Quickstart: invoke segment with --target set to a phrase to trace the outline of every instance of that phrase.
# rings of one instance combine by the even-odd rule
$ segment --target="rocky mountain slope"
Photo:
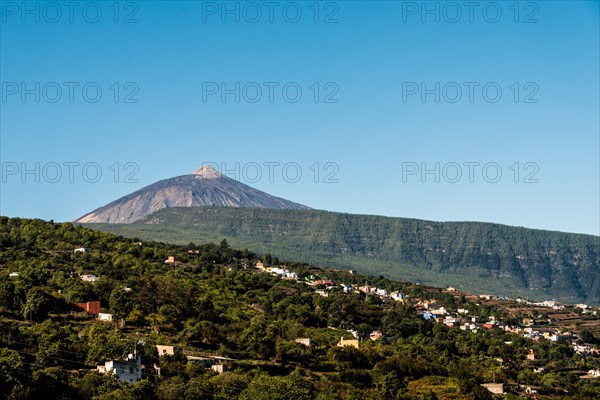
[[[311,208],[277,197],[273,196],[227,177],[209,166],[203,166],[193,173],[159,181],[101,207],[79,218],[74,222],[85,223],[131,223],[163,208],[180,207],[208,206],[281,209],[303,210]]]

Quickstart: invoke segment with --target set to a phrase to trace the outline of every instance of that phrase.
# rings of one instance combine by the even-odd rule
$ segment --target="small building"
[[[227,365],[225,364],[217,364],[211,366],[211,369],[220,374],[227,372],[229,369]]]
[[[440,307],[437,309],[429,309],[429,311],[433,314],[439,315],[443,315],[447,314],[447,309],[446,311],[445,307]]]
[[[173,264],[177,261],[175,261],[175,257],[173,256],[168,256],[167,260],[165,260],[165,263],[168,264]]]
[[[91,248],[87,247],[82,247],[74,249],[74,253],[89,253],[93,250]]]
[[[87,301],[89,302],[81,303],[76,303],[72,306],[79,311],[88,312],[86,313],[98,316],[100,313],[100,301]]]
[[[376,330],[372,332],[369,337],[370,339],[370,340],[374,341],[378,340],[383,337],[383,336],[382,332]]]
[[[525,389],[525,393],[528,394],[538,394],[541,390],[542,389],[541,387],[533,386],[526,386]]]
[[[373,292],[374,292],[375,288],[371,287],[367,284],[365,284],[365,285],[358,288],[358,290],[365,293],[365,294],[369,294]]]
[[[481,386],[485,388],[489,391],[494,394],[504,394],[504,390],[503,383],[495,384],[497,383],[488,383],[486,384],[481,384]]]
[[[100,278],[93,274],[84,274],[79,277],[83,280],[83,281],[91,283],[94,283],[100,279]]]
[[[318,285],[333,285],[333,281],[329,279],[320,279],[322,280],[317,280],[313,281],[313,284]]]
[[[197,364],[205,368],[210,368],[218,361],[211,357],[205,357],[188,355],[186,356],[188,363],[192,363]],[[159,355],[161,355],[160,352]]]
[[[311,339],[309,338],[296,338],[295,341],[295,343],[301,344],[307,347],[310,347],[311,345]]]
[[[323,297],[328,297],[329,295],[329,294],[326,290],[318,289],[320,290],[316,290],[315,293]]]
[[[97,366],[97,372],[115,375],[118,381],[127,383],[128,384],[136,383],[142,379],[141,355],[135,353],[133,354],[129,354],[127,360],[116,360],[106,361],[104,365]]]
[[[560,303],[554,300],[547,300],[543,302],[542,301],[541,305],[547,307],[552,308],[557,307],[561,304]]]
[[[296,280],[299,278],[298,273],[289,271],[285,274],[285,278],[289,279]]]
[[[170,345],[156,345],[156,347],[159,357],[167,355],[172,356],[176,354],[174,353],[179,353],[184,351],[181,347]]]
[[[357,339],[344,339],[342,336],[340,340],[337,344],[337,347],[354,347],[357,349],[359,349],[359,340]]]
[[[534,361],[535,359],[535,354],[533,350],[530,350],[528,355],[526,357],[527,360]]]
[[[288,270],[281,268],[277,267],[273,267],[269,270],[275,275],[284,275],[289,272]]]
[[[111,322],[115,319],[113,314],[107,313],[100,313],[98,314],[98,318],[100,321],[104,321]]]
[[[9,278],[15,278],[19,276],[19,273],[17,272],[12,272],[9,274]]]
[[[404,294],[397,291],[393,292],[390,295],[391,298],[397,301],[402,301],[405,299],[405,295]]]
[[[489,321],[486,323],[482,324],[482,328],[487,329],[495,329],[499,328],[499,324],[497,322],[493,321]]]

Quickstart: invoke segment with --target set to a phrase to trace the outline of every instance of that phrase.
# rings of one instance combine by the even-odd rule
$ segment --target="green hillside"
[[[260,259],[248,250],[236,250],[227,243],[180,246],[129,239],[70,225],[0,216],[0,399],[156,400],[198,399],[203,400],[382,400],[491,400],[496,398],[479,385],[490,382],[503,383],[508,399],[525,399],[527,386],[538,387],[541,399],[600,399],[600,385],[593,379],[579,379],[580,370],[600,369],[600,357],[575,353],[573,343],[595,347],[600,341],[589,331],[581,329],[568,340],[531,340],[519,327],[524,317],[533,320],[537,330],[547,326],[548,317],[527,306],[509,312],[497,303],[477,303],[468,294],[450,293],[432,288],[296,263],[277,264],[298,274],[289,280],[252,267]],[[423,302],[451,310],[466,309],[471,317],[456,317],[465,324],[476,318],[476,328],[462,329],[447,326],[443,320],[424,319]],[[115,360],[122,362],[132,351],[140,357],[141,372],[135,381],[120,377],[133,371],[133,367],[118,367],[114,375],[98,372],[96,366]],[[112,322],[75,309],[75,303],[98,301],[101,312],[114,316]],[[358,289],[368,278],[370,285],[390,293],[400,291],[406,296],[400,302],[385,294],[368,294]],[[196,359],[218,361],[227,371],[219,374]],[[179,349],[172,355],[160,355],[155,345],[175,345]],[[335,282],[323,294],[324,285],[306,285],[316,278]],[[484,327],[492,318],[516,331]],[[337,347],[340,338],[353,340],[353,335],[360,338],[350,347]],[[84,275],[97,278],[93,283],[83,279]],[[588,315],[588,322],[597,321],[599,317]],[[534,352],[534,363],[525,357]],[[354,289],[343,290],[342,283]],[[171,256],[176,262],[164,263]]]
[[[466,290],[535,299],[554,299],[569,303],[586,302],[593,304],[600,304],[600,238],[596,236],[547,231],[476,222],[436,222],[412,219],[346,214],[312,210],[306,211],[199,207],[195,208],[169,208],[161,210],[136,223],[127,225],[93,224],[88,226],[115,233],[182,244],[226,238],[230,243],[261,253],[272,253],[283,259],[300,260],[337,268],[353,269],[362,273],[440,286],[452,285]]]

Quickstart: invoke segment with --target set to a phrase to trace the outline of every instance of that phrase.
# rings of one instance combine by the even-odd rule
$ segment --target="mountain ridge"
[[[96,225],[95,228],[124,235],[183,244],[194,242],[216,241],[225,238],[232,243],[260,253],[272,253],[282,259],[299,259],[331,267],[353,269],[363,273],[441,286],[452,285],[476,292],[549,299],[554,298],[569,302],[589,302],[600,303],[600,237],[586,234],[575,234],[479,222],[440,222],[392,217],[346,214],[315,210],[234,209],[223,207],[165,208],[129,225]]]

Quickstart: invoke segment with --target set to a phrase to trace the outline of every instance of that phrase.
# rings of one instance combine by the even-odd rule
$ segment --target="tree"
[[[400,394],[404,392],[406,388],[406,384],[400,377],[397,371],[392,370],[381,378],[377,385],[381,394],[382,398],[390,399],[394,399]]]
[[[270,376],[262,374],[253,379],[245,390],[241,393],[240,400],[270,400],[274,399],[283,400],[313,400],[315,395],[312,385],[307,381],[299,377],[286,377]]]
[[[27,380],[27,375],[21,354],[13,350],[5,348],[0,348],[0,398],[6,399],[10,398],[11,394],[15,394],[24,388]]]
[[[262,259],[265,266],[271,266],[273,261],[273,258],[271,254],[268,253],[264,255]]]
[[[161,400],[179,400],[185,398],[186,385],[184,381],[179,377],[175,377],[170,379],[163,381],[160,385],[158,389],[158,398]]]
[[[585,343],[594,344],[598,344],[598,340],[591,331],[590,331],[586,328],[582,328],[578,334],[580,339]]]
[[[28,384],[32,387],[31,399],[47,400],[48,399],[66,399],[73,398],[75,394],[73,388],[68,385],[68,374],[67,370],[61,367],[50,367],[48,368],[33,370],[32,375],[32,381]]]
[[[131,296],[121,287],[115,287],[112,291],[110,295],[109,301],[110,309],[113,313],[124,317],[128,315],[131,311],[133,307],[132,306]]]
[[[116,390],[119,386],[114,376],[107,374],[102,374],[96,371],[90,371],[83,376],[76,384],[80,394],[86,399],[90,399],[98,397]]]
[[[103,325],[94,325],[86,332],[86,336],[88,347],[88,353],[86,363],[94,366],[98,363],[113,358],[121,359],[133,351],[134,345],[128,340],[123,338],[121,334],[110,329]]]
[[[14,284],[4,277],[0,277],[0,307],[12,308],[15,303],[15,296],[16,296]]]
[[[93,288],[92,284],[84,281],[78,278],[74,278],[66,280],[66,285],[63,291],[64,298],[70,302],[83,302],[95,297],[96,297]]]
[[[213,376],[209,381],[213,388],[214,400],[226,400],[239,398],[240,394],[247,388],[249,380],[247,376],[238,373],[234,371],[223,374]]]
[[[22,308],[21,313],[25,319],[29,319],[33,321],[40,321],[47,318],[49,312],[52,304],[51,296],[38,287],[33,287],[27,292],[26,301]]]

